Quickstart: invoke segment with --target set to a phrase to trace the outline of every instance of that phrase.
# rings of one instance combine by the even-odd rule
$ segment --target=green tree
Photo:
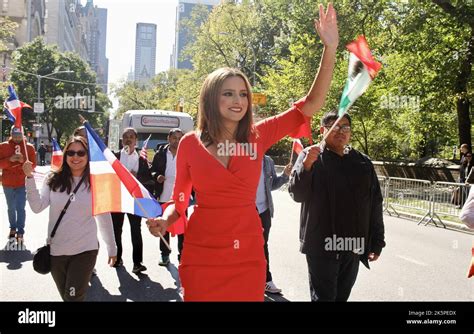
[[[40,97],[45,106],[45,111],[40,117],[40,121],[47,125],[48,135],[50,139],[54,128],[59,141],[64,135],[69,136],[76,127],[80,125],[78,116],[81,112],[95,127],[102,127],[108,118],[108,108],[112,107],[109,100],[96,83],[96,76],[87,63],[76,54],[70,52],[62,53],[58,51],[56,46],[46,45],[41,38],[37,38],[30,43],[24,45],[13,53],[13,64],[18,71],[14,71],[11,78],[17,89],[20,98],[31,105],[38,100],[38,76],[48,76],[41,78],[40,87]],[[55,75],[49,75],[53,72],[71,71],[68,73],[59,73]]]

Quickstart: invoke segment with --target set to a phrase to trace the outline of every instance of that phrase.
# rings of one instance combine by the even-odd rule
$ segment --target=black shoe
[[[123,261],[124,260],[121,259],[117,260],[113,266],[113,267],[117,268],[123,266]]]
[[[132,270],[132,272],[136,274],[137,273],[139,273],[143,271],[146,271],[147,269],[144,265],[140,264],[136,264],[136,266],[135,264]]]

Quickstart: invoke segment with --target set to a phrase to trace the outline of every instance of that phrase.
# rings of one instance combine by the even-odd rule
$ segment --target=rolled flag
[[[9,96],[4,103],[4,110],[9,120],[14,123],[14,126],[20,128],[22,127],[22,109],[27,108],[32,109],[31,106],[19,100],[17,95],[12,85],[9,85],[8,88]]]
[[[51,166],[51,170],[57,170],[61,167],[63,159],[63,153],[59,145],[55,139],[53,137],[52,142],[52,153]]]
[[[304,148],[300,140],[298,139],[294,139],[293,141],[293,145],[292,149],[298,156],[300,153]]]
[[[150,137],[151,139],[151,133],[148,138],[144,141],[142,148],[140,151],[140,156],[146,160],[148,161],[148,158],[147,147]]]
[[[348,77],[341,99],[338,112],[338,116],[340,117],[347,111],[357,98],[361,96],[366,90],[380,69],[382,65],[378,62],[374,60],[365,38],[362,34],[357,39],[346,46],[350,53]]]
[[[118,212],[129,213],[148,218],[157,217],[162,214],[162,209],[160,205],[148,191],[119,161],[109,148],[107,148],[91,127],[88,122],[84,122],[87,133],[89,148],[90,174],[90,180],[92,196],[92,214],[95,215],[108,212]]]

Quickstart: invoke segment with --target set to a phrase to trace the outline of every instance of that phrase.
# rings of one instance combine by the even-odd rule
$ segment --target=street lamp
[[[54,72],[44,75],[42,75],[36,74],[37,82],[37,102],[41,104],[41,79],[46,78],[48,78],[54,75],[66,73],[73,73],[75,72],[70,70],[66,70],[64,71],[60,71]],[[40,124],[40,116],[38,112],[37,115],[37,124]],[[39,145],[39,141],[37,136],[36,141],[36,149],[38,149]]]

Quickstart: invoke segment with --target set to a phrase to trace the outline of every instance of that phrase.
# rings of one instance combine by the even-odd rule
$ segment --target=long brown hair
[[[88,155],[88,146],[86,141],[83,137],[79,136],[72,136],[68,141],[63,151],[63,158],[61,166],[58,170],[52,172],[51,176],[49,178],[47,183],[52,190],[62,192],[67,191],[67,193],[70,193],[72,189],[73,178],[71,170],[67,162],[66,152],[72,143],[80,143],[84,148]],[[84,184],[90,189],[90,173],[89,162],[88,162],[85,169],[83,174],[84,178]]]
[[[252,93],[250,84],[248,78],[239,69],[224,67],[216,70],[209,74],[203,84],[200,93],[200,99],[198,115],[198,123],[197,128],[201,133],[201,140],[204,142],[217,143],[218,139],[222,134],[223,128],[223,124],[222,117],[219,111],[219,105],[220,91],[223,84],[226,79],[232,77],[239,77],[243,79],[248,92],[248,107],[244,116],[238,123],[236,135],[236,141],[240,143],[248,142],[250,135],[256,133],[253,120],[252,109]]]

